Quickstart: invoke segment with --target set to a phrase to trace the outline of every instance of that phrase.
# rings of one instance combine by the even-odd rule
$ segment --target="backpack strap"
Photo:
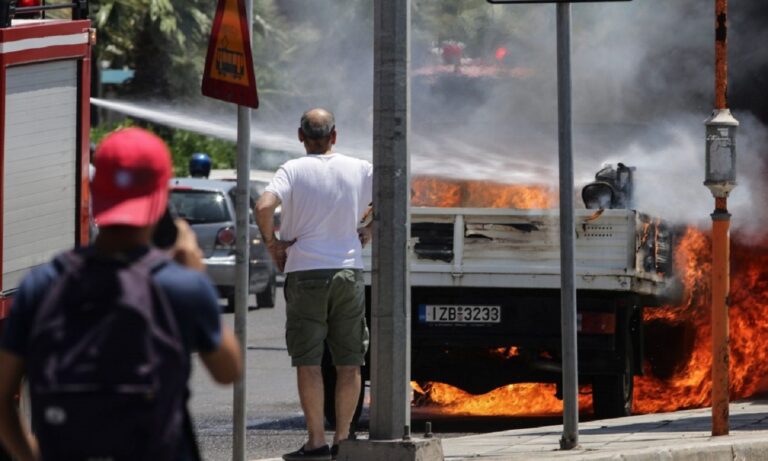
[[[46,291],[40,296],[37,309],[34,315],[34,321],[32,325],[32,331],[34,332],[38,324],[38,319],[52,309],[57,308],[58,302],[61,298],[62,294],[66,292],[67,284],[74,283],[78,283],[83,269],[86,263],[86,253],[87,249],[81,248],[66,251],[55,256],[52,261],[52,265],[57,273],[56,277]]]
[[[153,247],[149,252],[133,265],[137,270],[147,273],[159,307],[159,313],[165,317],[165,321],[171,334],[181,341],[180,328],[175,313],[165,292],[153,279],[153,275],[172,261],[167,253]],[[180,445],[191,451],[186,454],[191,457],[190,461],[202,461],[200,450],[191,415],[189,411],[187,397],[182,405],[182,418],[181,441]],[[188,354],[182,350],[181,354],[188,360]],[[185,381],[184,386],[188,394],[188,385]]]
[[[156,321],[164,322],[169,333],[178,340],[180,346],[182,339],[181,330],[172,305],[164,290],[158,285],[154,279],[154,275],[160,270],[172,261],[166,252],[152,247],[148,252],[130,265],[130,270],[136,271],[149,281],[153,296],[155,301],[155,308]],[[178,353],[186,354],[182,348]]]
[[[57,272],[61,275],[78,273],[83,268],[89,256],[90,251],[86,248],[80,248],[71,250],[61,253],[54,257],[52,262]]]

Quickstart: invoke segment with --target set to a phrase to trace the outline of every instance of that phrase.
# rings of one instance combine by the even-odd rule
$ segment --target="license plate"
[[[501,306],[495,305],[425,305],[423,304],[419,306],[419,321],[422,323],[443,323],[496,324],[501,322]]]

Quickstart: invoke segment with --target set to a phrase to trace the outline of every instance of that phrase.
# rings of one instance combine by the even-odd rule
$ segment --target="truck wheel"
[[[632,350],[630,345],[625,351],[624,355],[625,363],[625,370],[622,374],[599,375],[594,378],[592,386],[593,392],[593,408],[595,415],[598,419],[621,417],[631,415],[633,398]]]
[[[322,370],[324,389],[324,415],[327,423],[330,428],[334,429],[336,424],[335,403],[336,371],[332,363],[329,350],[326,345],[324,353],[322,365]],[[357,406],[350,425],[350,438],[354,438],[362,411],[365,393],[365,386],[362,382],[359,396]]]
[[[273,272],[267,285],[262,291],[256,294],[257,307],[261,308],[273,308],[275,304],[276,294],[276,274]]]

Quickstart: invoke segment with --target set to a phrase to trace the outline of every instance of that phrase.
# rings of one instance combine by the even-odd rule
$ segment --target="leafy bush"
[[[211,137],[192,132],[180,130],[172,130],[162,127],[139,123],[131,119],[125,119],[125,121],[114,124],[104,124],[96,126],[91,129],[91,141],[95,143],[99,142],[109,133],[117,129],[132,126],[140,126],[153,132],[162,138],[170,148],[175,176],[187,176],[189,159],[193,153],[202,152],[206,153],[211,157],[213,169],[231,169],[235,167],[236,149],[236,143]]]

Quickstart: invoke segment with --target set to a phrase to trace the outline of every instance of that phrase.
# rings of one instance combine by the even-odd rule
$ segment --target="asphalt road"
[[[247,417],[247,459],[254,459],[278,456],[285,452],[295,450],[304,441],[304,424],[295,383],[295,372],[291,367],[284,340],[285,307],[281,289],[278,289],[278,303],[274,309],[250,309],[247,322],[247,357],[246,361]],[[190,406],[197,428],[198,440],[205,460],[216,461],[231,461],[233,392],[231,386],[220,386],[212,381],[200,363],[196,359],[190,387],[192,392]],[[223,321],[232,327],[234,320],[234,314],[223,314]]]
[[[282,289],[278,289],[276,307],[269,309],[251,309],[248,315],[247,330],[246,388],[247,392],[247,460],[273,458],[298,448],[305,440],[305,429],[296,388],[295,373],[285,347],[284,338],[285,307]],[[213,383],[199,361],[195,360],[191,384],[192,398],[190,404],[203,457],[207,461],[231,461],[233,391],[231,386],[223,387]],[[412,430],[415,436],[425,432],[425,421],[431,421],[433,432],[441,438],[526,427],[542,426],[560,423],[560,418],[489,418],[444,416],[427,409],[413,408],[412,413]],[[361,436],[367,436],[367,404],[361,419]],[[223,314],[224,321],[232,327],[234,314]],[[328,441],[333,434],[328,431]]]

